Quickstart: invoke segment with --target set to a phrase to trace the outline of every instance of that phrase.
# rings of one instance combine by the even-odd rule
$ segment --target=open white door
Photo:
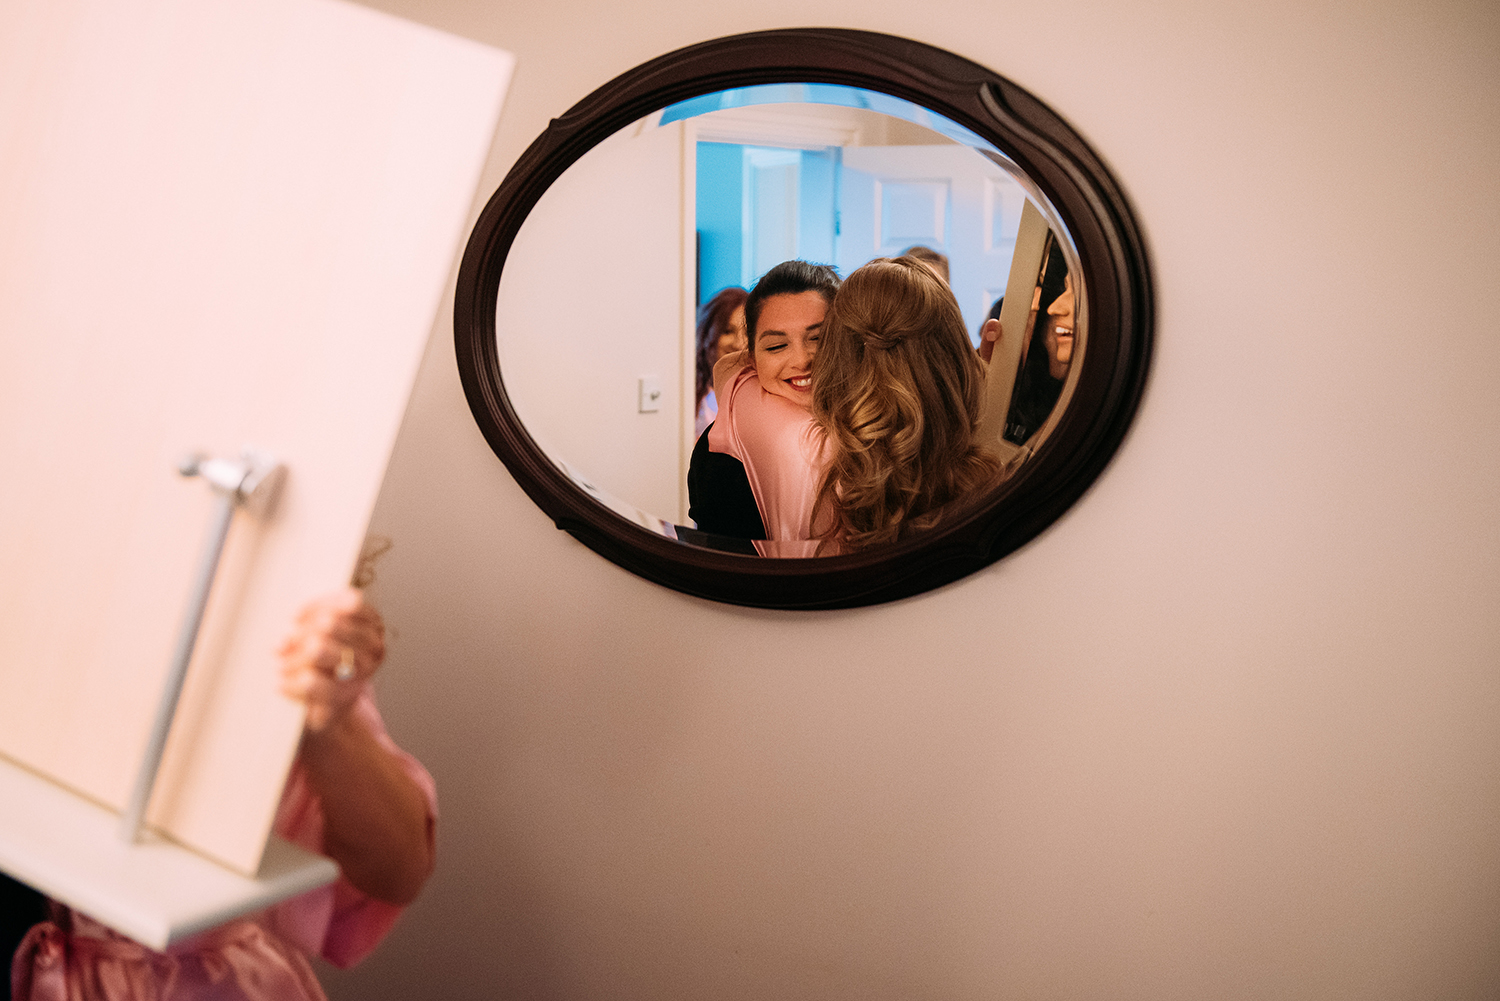
[[[990,161],[964,145],[948,144],[925,146],[860,146],[843,149],[836,264],[844,275],[875,257],[892,256],[917,243],[949,256],[951,285],[973,338],[991,306],[1005,291],[1025,194],[1018,184]]]

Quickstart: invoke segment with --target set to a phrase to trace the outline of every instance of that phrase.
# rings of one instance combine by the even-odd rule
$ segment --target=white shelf
[[[6,760],[0,761],[0,870],[145,945],[160,950],[174,942],[333,881],[339,873],[335,863],[274,836],[269,840],[258,876],[249,878],[146,830],[137,844],[128,844],[119,839],[120,816]]]

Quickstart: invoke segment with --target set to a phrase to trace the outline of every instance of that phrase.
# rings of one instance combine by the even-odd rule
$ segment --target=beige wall
[[[634,124],[592,149],[550,186],[524,222],[508,255],[496,311],[498,354],[515,411],[546,454],[570,465],[607,493],[633,507],[669,521],[689,523],[680,503],[690,446],[692,397],[684,392],[684,368],[692,363],[693,331],[684,312],[684,249],[691,253],[684,226],[684,160],[690,155],[683,125]],[[654,378],[662,393],[656,412],[640,413],[639,379]]]
[[[886,607],[809,615],[753,611],[698,601],[638,580],[554,530],[482,443],[458,387],[447,320],[436,329],[376,519],[397,540],[378,590],[396,633],[382,691],[392,730],[433,768],[443,796],[440,871],[387,946],[359,970],[326,977],[335,998],[1480,998],[1500,993],[1500,282],[1499,16],[1491,3],[1107,3],[1082,1],[915,4],[774,0],[745,4],[387,0],[380,6],[514,50],[520,59],[488,175],[489,190],[549,118],[615,74],[675,46],[742,30],[823,22],[905,34],[983,61],[1044,97],[1104,153],[1144,220],[1159,281],[1159,353],[1139,419],[1107,473],[1062,521],[1021,552],[955,586]]]

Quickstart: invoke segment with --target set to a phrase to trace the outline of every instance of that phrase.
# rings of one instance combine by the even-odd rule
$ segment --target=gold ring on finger
[[[354,679],[356,671],[354,650],[348,646],[342,647],[340,660],[334,670],[334,677],[339,681],[344,682]]]

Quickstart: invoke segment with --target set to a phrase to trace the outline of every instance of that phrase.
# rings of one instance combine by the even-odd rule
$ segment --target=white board
[[[259,872],[253,877],[243,876],[147,831],[138,843],[127,844],[118,837],[118,815],[18,766],[0,760],[0,802],[5,802],[7,814],[0,822],[0,869],[145,945],[161,951],[178,941],[336,880],[339,870],[333,862],[273,835],[268,841]]]
[[[176,475],[175,461],[191,449],[232,457],[249,444],[286,463],[289,479],[273,516],[262,524],[237,514],[147,820],[181,842],[246,874],[257,870],[301,725],[300,709],[278,694],[273,652],[302,601],[349,579],[423,346],[457,254],[512,65],[509,54],[337,0],[13,0],[0,6],[0,494],[0,753],[115,810],[123,806],[144,745],[213,505],[207,487]]]

